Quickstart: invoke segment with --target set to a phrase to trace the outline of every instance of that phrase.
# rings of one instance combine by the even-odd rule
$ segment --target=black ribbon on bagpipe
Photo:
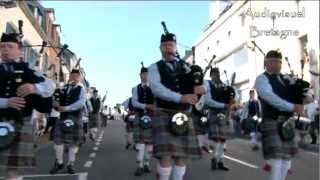
[[[233,75],[231,80],[231,84],[230,81],[228,78],[226,69],[225,71],[224,69],[224,73],[226,77],[227,85],[223,87],[223,99],[224,103],[229,104],[230,104],[232,100],[234,100],[236,94],[234,86],[235,80],[235,72]]]

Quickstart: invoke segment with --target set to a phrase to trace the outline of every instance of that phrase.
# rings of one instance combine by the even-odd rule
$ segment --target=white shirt
[[[125,100],[122,104],[124,107],[124,109],[129,109],[129,104],[130,98],[129,98]]]
[[[272,86],[271,86],[267,77],[263,74],[261,74],[256,78],[255,87],[256,91],[260,98],[261,98],[269,104],[274,107],[281,111],[283,111],[292,112],[294,108],[294,104],[287,101],[283,99],[273,92]]]
[[[74,111],[79,110],[85,106],[86,99],[87,101],[85,89],[81,83],[79,83],[72,88],[75,88],[79,86],[81,87],[80,96],[79,94],[79,99],[77,101],[70,105],[66,106],[63,107],[65,108],[64,112],[70,112]]]
[[[211,91],[210,83],[209,81],[211,80],[205,80],[204,83],[206,90],[205,104],[209,107],[212,108],[216,108],[223,109],[225,106],[225,104],[214,100],[213,98],[212,100]]]
[[[258,103],[259,109],[258,107],[259,112],[256,113],[259,114],[260,118],[262,116],[261,105],[260,101],[257,99],[251,99],[245,103],[243,108],[241,109],[243,109],[242,116],[244,118],[248,118],[249,114],[249,105],[250,101],[257,101]]]
[[[53,107],[52,110],[50,114],[49,113],[49,117],[59,117],[60,116],[60,112],[56,111]]]
[[[316,102],[312,102],[312,103],[307,104],[305,107],[307,114],[308,118],[312,121],[316,120],[315,119],[316,114],[317,112],[317,108],[319,108],[317,103]]]
[[[141,103],[138,101],[138,86],[140,85],[138,85],[133,88],[132,89],[132,103],[133,107],[144,110],[146,109],[147,104]],[[148,83],[141,83],[141,86],[145,86],[149,87]]]
[[[149,66],[151,67],[148,68],[149,76],[149,81],[150,87],[154,95],[159,98],[163,100],[171,102],[180,103],[180,102],[182,95],[182,94],[173,91],[164,86],[161,82],[161,77],[158,68],[157,63],[155,63]],[[172,68],[170,64],[168,62],[167,65],[171,68]],[[163,59],[162,61],[164,61]]]

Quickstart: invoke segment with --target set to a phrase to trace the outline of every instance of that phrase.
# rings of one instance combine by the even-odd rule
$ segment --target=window
[[[233,54],[233,58],[235,67],[241,66],[248,63],[248,53],[246,49],[242,49],[238,51]]]
[[[33,15],[35,12],[35,8],[31,5],[30,4],[28,5],[29,9],[32,13]]]
[[[42,70],[44,73],[48,70],[49,66],[48,58],[48,54],[46,52],[43,57]]]
[[[245,21],[246,15],[242,14],[241,17],[241,26],[244,27],[245,25]]]
[[[42,26],[42,21],[43,17],[40,13],[38,17],[38,22],[39,26]]]
[[[11,23],[7,22],[9,23],[6,23],[6,33],[17,33],[17,32]]]
[[[29,47],[25,47],[24,50],[24,58],[26,62],[28,62],[30,67],[34,67],[37,66],[38,54],[33,48]],[[31,45],[28,42],[24,41],[24,45],[29,46]]]

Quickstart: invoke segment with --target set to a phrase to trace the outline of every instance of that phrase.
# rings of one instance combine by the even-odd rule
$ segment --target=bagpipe
[[[310,85],[311,84],[304,80],[303,79],[304,60],[300,61],[301,63],[301,70],[302,74],[301,78],[298,78],[298,75],[295,75],[293,69],[292,71],[290,63],[287,57],[285,57],[285,59],[287,63],[290,70],[290,74],[284,74],[284,78],[287,84],[290,89],[289,100],[290,102],[296,104],[300,104],[302,105],[305,98],[306,97],[310,95]],[[279,132],[280,136],[283,141],[292,141],[295,137],[294,129],[296,128],[297,129],[301,131],[305,131],[310,128],[310,124],[306,121],[301,120],[302,118],[300,114],[297,115],[299,116],[294,116],[283,122],[279,124]]]
[[[298,74],[297,76],[292,69],[289,61],[287,57],[285,57],[285,59],[288,65],[290,72],[290,74],[286,74],[285,73],[284,78],[288,84],[290,89],[290,102],[294,103],[295,104],[303,104],[304,97],[311,96],[310,92],[311,86],[310,88],[310,83],[304,80],[303,81],[304,73],[304,62],[303,58],[300,62],[301,64],[301,69],[302,75],[301,73],[301,78],[298,78]],[[295,121],[295,128],[299,130],[300,131],[307,131],[310,127],[310,123],[303,117],[299,114],[297,116],[291,117],[291,121]]]
[[[27,102],[30,102],[35,109],[41,113],[50,113],[52,109],[53,100],[52,97],[47,97],[45,98],[35,94],[32,94],[26,97]],[[21,20],[18,21],[19,31],[19,36],[21,43],[21,47],[32,47],[41,46],[40,53],[41,54],[43,54],[44,48],[45,47],[52,47],[47,45],[47,42],[43,41],[42,45],[37,45],[29,46],[23,45],[23,41],[22,40],[24,36],[23,33],[23,21]],[[22,72],[15,72],[16,83],[20,83],[18,82],[21,81]],[[59,57],[63,51],[67,48],[67,45],[64,45],[58,55]],[[22,59],[21,59],[22,61],[24,60]]]
[[[231,82],[230,84],[230,82],[227,75],[227,71],[225,70],[224,69],[224,73],[226,77],[227,83],[227,85],[223,87],[223,91],[222,92],[223,96],[223,100],[225,104],[229,104],[233,103],[235,96],[236,96],[236,92],[234,87],[236,75],[235,71],[232,75]]]
[[[203,111],[203,110],[205,103],[205,95],[199,95],[199,101],[195,104],[194,108],[199,112],[203,112],[203,113],[201,114],[205,114]],[[210,61],[209,61],[202,74],[203,78],[205,76],[207,71],[211,68],[211,65],[216,57],[216,55],[213,55]]]
[[[66,44],[61,45],[63,46],[56,46],[48,45],[48,43],[47,41],[43,41],[42,44],[38,45],[23,45],[23,42],[22,45],[23,48],[32,47],[41,47],[40,51],[39,49],[39,53],[41,56],[44,52],[44,49],[48,47],[52,48],[57,49],[59,50],[56,57],[58,57],[60,61],[60,67],[59,71],[60,77],[64,78],[63,77],[63,70],[62,65],[66,64],[63,59],[62,57],[65,52],[67,51],[69,46]],[[80,67],[80,61],[83,59],[79,58],[75,66],[75,68],[79,68],[81,74],[84,79],[84,82],[87,87],[89,87],[89,84],[85,77],[85,74]],[[19,36],[21,40],[24,37],[22,28],[23,26],[23,21],[21,20],[20,19],[18,23],[19,25]],[[50,70],[52,67],[53,66],[49,66],[48,70]]]
[[[301,71],[302,73],[301,78],[298,78],[298,75],[295,75],[293,70],[292,69],[289,61],[287,57],[285,57],[285,59],[287,63],[290,70],[290,74],[284,74],[284,78],[286,81],[290,89],[290,101],[295,104],[303,104],[303,102],[304,98],[311,95],[310,92],[311,86],[310,88],[310,83],[304,80],[303,79],[304,74],[303,72],[304,66],[304,62],[303,60],[299,61],[301,62]]]
[[[68,46],[69,45],[65,44],[62,46],[54,46],[48,45],[48,42],[47,41],[43,41],[41,45],[24,45],[22,40],[24,36],[23,33],[23,22],[24,21],[20,20],[18,22],[19,29],[18,27],[19,31],[19,35],[21,43],[21,47],[23,48],[32,47],[41,47],[40,52],[39,50],[39,54],[43,55],[42,54],[44,53],[44,49],[47,47],[49,47],[53,48],[58,49],[60,50],[57,55],[60,59],[61,61],[61,56],[65,50],[66,51],[68,48]]]

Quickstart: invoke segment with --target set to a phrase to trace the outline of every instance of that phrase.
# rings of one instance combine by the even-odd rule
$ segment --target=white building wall
[[[253,46],[251,42],[253,39],[265,53],[270,50],[279,48],[284,57],[288,57],[292,67],[297,74],[301,75],[300,61],[303,55],[300,41],[300,37],[307,35],[308,42],[307,46],[307,50],[312,57],[305,65],[304,74],[304,78],[312,82],[318,97],[319,95],[319,77],[310,76],[309,69],[319,73],[319,2],[315,1],[302,1],[298,3],[295,1],[234,1],[232,7],[222,15],[217,18],[214,24],[205,31],[203,33],[195,44],[195,56],[197,64],[204,68],[206,64],[205,58],[208,62],[214,53],[217,56],[215,60],[216,64],[220,69],[222,79],[224,79],[223,71],[226,70],[229,78],[231,78],[232,73],[236,71],[236,83],[245,83],[241,86],[238,86],[242,93],[242,101],[247,99],[248,95],[249,89],[253,87],[256,77],[264,71],[263,64],[263,55],[259,52],[257,48],[253,51],[249,48]],[[271,17],[261,17],[241,16],[242,12],[249,12],[256,13],[265,11],[265,8],[271,12],[298,12],[304,17],[300,18],[291,18],[281,17],[277,18],[273,21]],[[273,28],[277,30],[289,30],[294,36],[288,36],[284,38],[280,38],[280,36],[269,36],[265,35],[255,36],[255,32],[249,29],[254,26],[260,30],[269,30]],[[289,73],[288,67],[284,59],[283,64],[283,73]],[[294,34],[295,29],[298,31],[298,35]],[[247,60],[242,59],[247,56]]]

